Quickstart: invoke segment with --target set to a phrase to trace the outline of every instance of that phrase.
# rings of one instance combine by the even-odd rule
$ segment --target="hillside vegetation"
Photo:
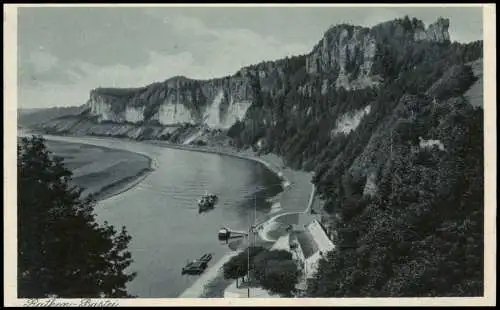
[[[272,152],[281,156],[290,167],[315,172],[314,182],[329,214],[335,219],[337,248],[323,258],[314,280],[310,283],[308,295],[313,297],[402,296],[481,296],[483,292],[483,225],[484,203],[483,121],[482,96],[482,40],[465,44],[451,43],[444,34],[434,29],[433,36],[446,39],[432,40],[415,40],[422,26],[420,21],[406,17],[375,26],[371,29],[346,25],[335,26],[327,31],[323,40],[310,54],[288,58],[273,63],[265,62],[244,69],[250,72],[265,72],[249,75],[253,103],[242,120],[237,122],[227,131],[216,132],[239,149],[252,148],[262,153]],[[333,59],[330,51],[340,49],[336,45],[345,35],[360,46],[353,53]],[[178,143],[179,131],[193,130],[193,125],[187,125],[166,136],[160,129],[150,130],[141,138],[169,140]],[[65,132],[86,132],[79,119],[65,128]],[[126,132],[146,128],[144,124],[128,125],[131,129],[120,132],[124,136],[129,136]],[[356,43],[370,34],[374,42]],[[447,26],[442,20],[437,24]]]
[[[45,108],[35,109],[18,109],[18,126],[29,127],[43,123],[61,117],[70,116],[74,116],[78,115],[86,109],[80,106],[73,107],[56,107],[44,109]]]
[[[232,135],[239,147],[253,145],[260,139],[264,140],[262,152],[274,152],[284,157],[290,166],[316,172],[314,181],[325,203],[326,212],[337,214],[337,249],[322,260],[317,274],[308,291],[312,297],[411,296],[481,296],[483,292],[483,215],[484,208],[483,110],[472,106],[464,95],[477,79],[468,63],[480,58],[482,53],[481,41],[465,45],[412,42],[402,45],[386,44],[381,47],[382,53],[379,63],[384,82],[379,88],[350,91],[330,89],[327,94],[321,95],[320,77],[308,77],[312,90],[310,97],[296,92],[300,78],[293,75],[289,83],[291,90],[280,96],[261,95],[260,105],[253,106],[249,116]],[[356,129],[347,134],[332,134],[339,116],[370,105],[370,113],[364,116]],[[367,196],[367,176],[373,176],[378,190]],[[440,141],[444,147],[421,147],[419,139]]]

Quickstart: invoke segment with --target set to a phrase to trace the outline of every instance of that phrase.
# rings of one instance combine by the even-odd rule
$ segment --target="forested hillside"
[[[61,107],[33,109],[18,109],[18,125],[28,127],[42,123],[43,123],[52,119],[72,115],[77,115],[83,112],[84,108],[80,106],[74,107]]]
[[[239,146],[253,145],[261,138],[262,152],[274,152],[282,155],[290,166],[315,172],[315,181],[328,212],[337,214],[337,249],[322,260],[316,279],[310,285],[309,295],[314,297],[335,296],[480,296],[483,292],[483,168],[483,109],[473,107],[463,95],[476,80],[469,64],[482,58],[482,41],[468,44],[419,42],[410,41],[395,43],[382,39],[378,69],[384,81],[378,88],[348,91],[332,88],[325,94],[321,94],[321,74],[309,77],[312,93],[304,95],[297,92],[303,73],[301,65],[289,80],[290,90],[278,97],[261,94],[260,105],[251,108],[250,117],[232,134]],[[335,131],[336,121],[340,115],[368,107],[370,112],[364,115],[354,130],[346,132]]]
[[[483,182],[483,111],[480,84],[483,53],[482,41],[460,44],[449,40],[447,20],[440,19],[425,31],[421,21],[406,17],[377,25],[371,29],[349,25],[331,27],[310,54],[250,66],[230,77],[213,82],[196,81],[200,91],[190,96],[180,117],[192,122],[167,133],[162,125],[149,126],[141,120],[136,123],[114,122],[116,136],[168,140],[175,143],[181,142],[182,132],[197,133],[196,137],[217,135],[237,148],[252,148],[262,153],[272,152],[281,156],[290,167],[315,172],[314,182],[325,205],[325,209],[335,220],[337,248],[322,259],[317,275],[310,285],[308,294],[313,297],[350,296],[481,296],[483,291]],[[195,117],[184,117],[189,109],[199,111],[208,103],[202,90],[214,98],[220,83],[226,85],[221,94],[230,94],[233,86],[237,84],[238,96],[253,102],[245,108],[244,116],[227,129],[214,129],[195,122]],[[92,118],[82,119],[77,119],[45,127],[53,132],[90,133],[109,124],[96,125]],[[157,107],[163,94],[175,93],[172,81],[133,90],[134,96],[145,90],[156,94],[151,106]],[[231,100],[220,99],[213,109],[229,109]],[[95,98],[95,108],[104,101],[103,97]],[[165,116],[165,122],[176,121]],[[106,97],[116,92],[107,90]]]

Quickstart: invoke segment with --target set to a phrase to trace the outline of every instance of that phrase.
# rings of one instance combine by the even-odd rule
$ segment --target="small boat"
[[[185,267],[182,268],[182,273],[180,274],[200,274],[207,268],[208,264],[208,263],[212,258],[212,254],[208,253],[206,253],[200,257],[200,259],[193,260],[187,263]]]
[[[199,260],[189,262],[185,267],[182,268],[182,273],[180,274],[200,274],[205,270],[207,266],[206,262],[199,261]]]
[[[198,200],[199,212],[207,210],[214,208],[214,207],[218,200],[218,197],[214,194],[210,194],[206,193],[202,198]]]
[[[203,255],[202,255],[200,259],[200,261],[208,263],[212,258],[212,254],[208,253],[207,253]]]

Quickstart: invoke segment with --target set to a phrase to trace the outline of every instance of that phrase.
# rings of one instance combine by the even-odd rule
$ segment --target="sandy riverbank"
[[[240,151],[228,146],[196,146],[172,144],[164,141],[154,140],[140,141],[142,142],[168,148],[188,151],[210,153],[253,161],[263,165],[282,180],[282,184],[285,190],[290,191],[297,190],[299,186],[307,186],[307,189],[301,189],[310,194],[311,188],[311,174],[307,172],[291,169],[285,165],[282,159],[278,156],[274,154],[270,154],[260,155],[250,150]],[[178,298],[224,298],[224,291],[232,282],[223,278],[222,270],[222,266],[234,256],[238,254],[240,250],[229,252],[211,266],[188,288]],[[302,213],[310,206],[305,206],[299,211],[288,212],[280,206],[281,201],[280,196],[282,192],[271,199],[278,208],[272,208],[271,213],[268,219],[270,225],[262,225],[263,229],[259,231],[259,238],[264,241],[273,244],[277,237],[272,235],[283,227],[277,227],[275,219],[281,214],[298,213]]]
[[[308,172],[294,170],[285,166],[281,158],[274,154],[259,155],[250,150],[240,151],[230,147],[224,146],[192,146],[171,144],[164,141],[150,140],[140,142],[169,148],[189,151],[211,153],[234,157],[257,162],[265,166],[282,180],[283,187],[288,191],[292,191],[307,184],[308,187],[311,176]],[[231,251],[207,269],[203,275],[198,278],[196,282],[178,297],[185,298],[212,297],[223,297],[223,290],[231,283],[226,280],[224,280],[220,270],[225,262],[238,253],[237,251]],[[148,171],[144,171],[134,176],[130,176],[118,182],[112,183],[100,193],[100,199],[108,198],[115,195],[122,193],[140,183],[147,175]],[[279,208],[273,208],[269,217],[273,217],[285,211],[280,206],[280,196],[283,192],[272,199],[275,204]],[[273,242],[273,238],[266,238],[265,236],[269,230],[267,226],[263,236],[261,231],[261,239]],[[152,169],[152,159],[148,158],[149,169]],[[113,138],[109,139],[122,141],[125,139]],[[88,138],[95,138],[92,135]],[[110,138],[102,138],[107,140]]]
[[[71,183],[84,189],[83,195],[93,194],[96,200],[103,200],[122,193],[130,189],[141,182],[155,167],[153,159],[145,155],[127,151],[86,144],[62,142],[47,139],[46,144],[48,148],[52,151],[54,155],[64,158],[63,164],[73,173]]]
[[[219,146],[215,147],[205,146],[192,146],[171,144],[163,141],[149,140],[144,142],[169,148],[198,152],[203,152],[235,157],[260,163],[265,166],[282,180],[283,186],[286,190],[293,190],[296,184],[298,186],[304,184],[304,182],[295,182],[302,178],[306,178],[310,179],[311,175],[304,171],[293,170],[285,166],[282,159],[278,156],[274,154],[259,155],[249,150],[242,151],[238,151],[230,147]],[[204,272],[193,285],[184,291],[178,298],[223,298],[225,288],[232,284],[232,281],[224,280],[222,272],[222,266],[240,251],[231,251]],[[277,239],[267,235],[275,228],[275,219],[281,214],[288,214],[291,212],[277,212],[273,209],[277,214],[270,215],[270,225],[263,225],[263,229],[259,231],[259,237],[264,241],[272,243]],[[279,193],[278,196],[272,199],[278,206],[280,204]],[[306,210],[290,213],[304,213],[311,206],[307,205]],[[286,211],[281,209],[280,211]]]

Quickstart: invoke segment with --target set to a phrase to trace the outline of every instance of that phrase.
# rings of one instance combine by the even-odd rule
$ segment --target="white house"
[[[298,245],[297,255],[301,264],[302,264],[305,277],[308,279],[312,278],[317,269],[318,263],[321,256],[334,249],[335,247],[332,241],[328,237],[326,233],[317,220],[314,220],[307,225],[306,224],[303,230],[296,231],[295,237],[294,239]]]

